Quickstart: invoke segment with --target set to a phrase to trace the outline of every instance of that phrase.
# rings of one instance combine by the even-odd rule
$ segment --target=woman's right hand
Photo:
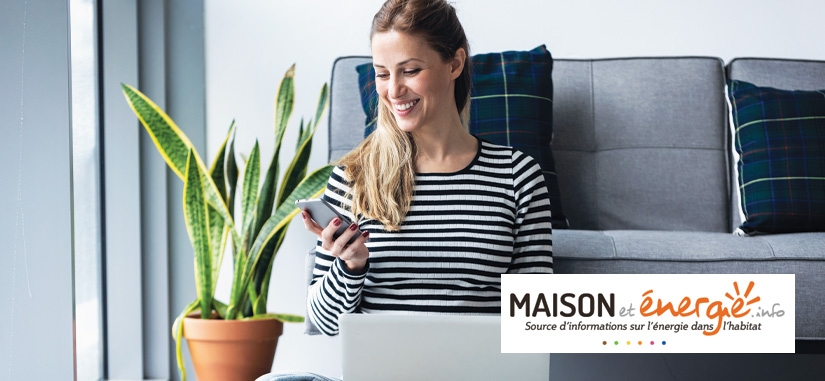
[[[335,218],[325,227],[320,226],[317,222],[313,220],[308,212],[302,211],[301,213],[305,228],[314,234],[321,240],[322,248],[328,251],[334,256],[342,260],[347,271],[354,272],[361,272],[366,265],[369,255],[369,251],[365,244],[370,236],[368,231],[360,232],[356,223],[352,223],[345,232],[336,238],[333,237],[340,226],[342,222],[340,218]],[[351,244],[347,244],[352,237],[358,235]]]

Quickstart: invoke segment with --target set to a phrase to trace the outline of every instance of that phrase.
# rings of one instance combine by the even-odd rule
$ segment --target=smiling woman
[[[376,89],[380,97],[377,130],[357,148],[339,161],[357,191],[353,193],[353,212],[380,221],[389,231],[397,230],[408,210],[413,194],[415,172],[453,172],[468,165],[477,151],[478,143],[466,130],[472,78],[467,38],[453,7],[443,1],[386,1],[375,15],[371,29],[371,43],[376,75]]]
[[[501,309],[500,278],[505,273],[552,273],[552,243],[550,203],[544,178],[536,161],[514,148],[496,145],[472,136],[465,126],[471,81],[467,39],[453,7],[444,1],[388,0],[373,19],[371,41],[379,105],[376,131],[340,160],[329,181],[324,198],[354,223],[350,232],[334,239],[335,221],[328,226],[320,226],[304,214],[305,227],[318,237],[316,262],[308,303],[310,321],[325,335],[338,334],[338,317],[345,313],[470,314],[499,314]],[[362,235],[350,244],[345,242],[358,231]]]
[[[351,313],[427,315],[499,315],[501,311],[501,274],[552,273],[552,232],[550,203],[542,172],[534,159],[515,149],[487,142],[470,134],[467,127],[471,78],[468,40],[452,6],[445,1],[388,0],[374,16],[371,31],[371,44],[379,106],[375,131],[337,163],[322,198],[352,223],[341,236],[335,236],[343,221],[336,218],[326,226],[318,225],[306,211],[302,215],[306,229],[318,237],[311,285],[308,292],[307,308],[310,322],[326,335],[338,335],[340,316]],[[270,375],[258,380],[316,380],[319,375]]]

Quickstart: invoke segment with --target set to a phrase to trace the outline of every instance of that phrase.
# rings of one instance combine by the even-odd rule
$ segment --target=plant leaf
[[[222,197],[226,203],[228,200],[228,196],[226,182],[226,168],[225,164],[226,156],[226,147],[228,142],[234,131],[235,124],[233,120],[230,126],[229,130],[218,151],[209,169],[209,173],[213,180],[221,197]]]
[[[284,201],[292,192],[295,188],[306,176],[307,167],[311,152],[312,137],[306,141],[296,150],[296,154],[284,174],[284,179],[281,184],[281,187],[278,193],[279,198],[277,204],[279,208],[282,205]]]
[[[266,222],[259,233],[250,251],[250,255],[246,271],[243,273],[248,277],[251,277],[264,248],[280,229],[287,225],[293,217],[297,215],[299,210],[294,204],[298,199],[319,197],[324,191],[334,166],[328,165],[315,171],[305,178],[295,189],[285,201]],[[248,278],[243,282],[250,282]]]
[[[241,236],[245,238],[243,248],[248,249],[250,242],[255,238],[255,233],[253,230],[256,214],[256,207],[258,203],[258,190],[260,182],[260,149],[257,139],[245,167],[242,185],[242,198],[241,203],[243,220]]]
[[[216,299],[213,299],[213,308],[214,310],[217,314],[219,319],[226,319],[227,314],[226,316],[228,306],[225,304],[221,302]]]
[[[305,321],[304,317],[298,315],[288,314],[271,314],[267,314],[257,315],[243,319],[244,320],[255,320],[274,319],[278,320],[282,322],[291,323],[301,323]]]
[[[278,193],[278,200],[276,204],[279,208],[288,196],[293,192],[295,188],[306,176],[307,166],[311,152],[312,137],[317,127],[317,123],[326,108],[328,95],[327,85],[325,83],[321,91],[316,112],[316,123],[312,124],[312,119],[305,125],[302,117],[299,127],[298,141],[296,145],[296,153],[285,174]],[[278,251],[286,233],[286,227],[278,230],[275,239],[270,239],[261,252],[261,255],[254,267],[253,283],[257,298],[253,298],[251,306],[255,314],[265,313],[268,296],[268,288],[274,254]],[[271,213],[272,203],[270,199],[268,204],[264,214],[268,218]],[[256,228],[259,232],[266,220],[259,219]],[[266,181],[262,194],[268,191],[270,182]],[[281,141],[278,142],[280,148]]]
[[[299,135],[298,147],[292,161],[286,171],[278,193],[278,201],[276,204],[279,208],[285,199],[304,178],[306,174],[308,161],[310,157],[312,144],[312,138],[318,126],[318,122],[326,108],[328,95],[327,84],[323,85],[319,98],[316,113],[315,122],[311,129],[309,123],[307,126],[308,133],[306,133],[306,137]]]
[[[214,294],[220,269],[226,249],[226,243],[228,231],[228,226],[225,221],[215,209],[210,206],[208,212],[208,216],[210,224],[210,236],[212,251],[212,275],[211,279],[212,287],[212,294]],[[229,139],[233,136],[235,128],[234,119],[230,126],[229,130],[216,155],[210,168],[210,176],[216,184],[221,198],[228,202],[229,198],[226,181],[226,150]]]
[[[259,200],[258,211],[259,218],[255,226],[255,231],[259,232],[263,224],[271,215],[275,203],[276,191],[280,165],[279,160],[280,151],[284,135],[290,118],[294,108],[294,77],[295,65],[293,64],[287,71],[280,83],[275,102],[275,146],[273,156],[267,171]]]
[[[248,315],[254,315],[254,308],[253,304],[257,303],[258,298],[259,299],[257,291],[254,289],[254,285],[250,282],[247,288],[247,290],[250,301],[254,301],[248,306],[250,309]]]
[[[199,304],[199,300],[195,300],[188,305],[176,319],[173,324],[172,331],[172,335],[175,341],[176,347],[176,356],[177,364],[181,377],[182,381],[186,381],[186,369],[183,360],[181,345],[182,345],[183,323],[183,319],[190,313],[196,309]]]
[[[245,254],[239,252],[234,255],[233,273],[232,284],[230,294],[230,299],[226,313],[226,319],[228,320],[237,319],[240,311],[240,307],[245,302],[246,290],[243,273],[247,266],[248,259]]]
[[[209,234],[208,206],[204,197],[204,188],[201,181],[202,176],[195,161],[194,151],[190,149],[186,166],[186,179],[183,192],[183,203],[186,227],[194,250],[195,274],[196,288],[201,308],[201,315],[203,319],[207,319],[211,316],[212,296],[212,258]]]
[[[280,84],[275,105],[275,137],[276,147],[279,147],[285,133],[289,118],[290,118],[294,107],[294,81],[295,63],[286,72]]]
[[[265,314],[267,305],[269,288],[270,281],[275,254],[279,250],[284,239],[289,225],[284,225],[269,241],[264,248],[255,271],[254,282],[255,290],[259,290],[259,294],[255,304],[255,314]]]
[[[238,177],[238,167],[236,162],[234,146],[235,140],[234,131],[233,133],[232,142],[231,142],[226,162],[226,175],[228,183],[228,204],[229,214],[234,217],[234,208]]]
[[[135,88],[125,84],[120,84],[129,105],[149,134],[161,155],[173,171],[183,180],[186,163],[188,159],[188,151],[192,150],[201,174],[204,178],[203,182],[207,201],[219,212],[229,226],[236,245],[240,243],[240,238],[234,228],[234,223],[225,202],[221,199],[216,185],[208,173],[204,164],[191,142],[168,115],[146,96]]]
[[[296,150],[308,139],[314,134],[314,130],[311,128],[313,121],[311,118],[308,122],[304,131],[299,137],[299,138],[298,142],[296,146]]]
[[[251,238],[256,239],[257,234],[265,221],[271,216],[274,203],[277,180],[279,173],[279,163],[278,161],[280,149],[280,144],[278,144],[273,155],[270,165],[265,176],[264,182],[260,192],[260,196],[258,203],[257,216],[259,217],[256,222],[254,231],[256,235]]]
[[[322,116],[328,105],[328,100],[329,92],[327,83],[323,84],[317,105],[316,112],[314,120],[316,125],[312,128],[315,129],[320,121]]]
[[[229,227],[219,213],[211,205],[207,204],[208,212],[209,232],[211,260],[210,264],[211,268],[210,278],[211,288],[210,294],[214,295],[221,266],[226,248],[226,243],[229,231]]]
[[[306,131],[307,131],[311,130],[308,128],[311,124],[312,122],[311,118],[307,124],[307,127],[305,131],[304,124],[304,120],[305,119],[301,118],[299,126],[298,138],[296,146],[296,151],[301,145],[305,138]]]
[[[184,179],[184,173],[189,149],[194,149],[193,145],[186,135],[182,132],[172,119],[147,97],[139,91],[128,85],[121,84],[123,91],[130,106],[146,129],[164,159],[172,170],[177,174],[179,178]]]

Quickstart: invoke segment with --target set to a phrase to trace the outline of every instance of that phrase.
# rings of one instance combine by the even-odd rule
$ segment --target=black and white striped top
[[[371,232],[367,244],[370,254],[364,273],[356,274],[346,271],[341,261],[333,257],[318,244],[312,283],[309,291],[308,308],[311,321],[324,335],[338,334],[338,315],[351,312],[421,314],[500,314],[500,275],[506,273],[553,273],[551,215],[547,189],[539,166],[532,158],[516,150],[480,140],[479,152],[469,166],[455,173],[429,173],[416,175],[414,197],[409,211],[398,232],[387,232],[376,220],[358,219],[360,230]],[[350,201],[345,195],[350,188],[341,168],[336,168],[331,175],[324,198],[351,220],[355,220],[349,210]]]

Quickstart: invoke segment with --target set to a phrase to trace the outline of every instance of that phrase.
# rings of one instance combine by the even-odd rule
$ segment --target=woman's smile
[[[407,101],[393,102],[393,106],[396,114],[399,117],[403,117],[411,113],[414,108],[418,103],[421,99],[413,99],[415,100]]]

